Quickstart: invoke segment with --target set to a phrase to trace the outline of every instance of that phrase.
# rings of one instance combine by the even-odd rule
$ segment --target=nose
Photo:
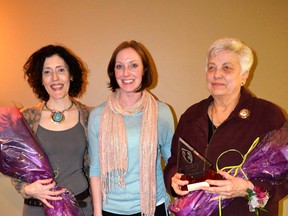
[[[126,66],[125,68],[124,66],[123,72],[124,77],[125,76],[129,76],[130,74],[130,68]]]
[[[53,71],[52,74],[52,80],[58,80],[58,76],[57,71]]]
[[[220,69],[215,69],[214,73],[214,77],[218,78],[222,76],[222,70]]]

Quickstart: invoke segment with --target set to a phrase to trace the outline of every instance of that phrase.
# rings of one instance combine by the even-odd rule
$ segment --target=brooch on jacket
[[[249,117],[250,115],[250,111],[247,109],[243,109],[239,112],[238,116],[243,119],[245,119]]]

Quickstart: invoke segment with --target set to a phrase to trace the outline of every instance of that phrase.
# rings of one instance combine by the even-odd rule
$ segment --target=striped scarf
[[[157,133],[157,127],[158,109],[157,102],[151,94],[144,90],[141,99],[134,104],[133,106],[127,107],[120,103],[118,96],[118,92],[112,93],[107,100],[107,104],[103,111],[101,118],[99,132],[99,143],[101,178],[103,200],[106,201],[107,193],[113,189],[115,184],[115,179],[114,175],[117,174],[118,178],[118,183],[120,187],[125,188],[125,177],[128,168],[127,145],[127,140],[125,127],[123,117],[123,115],[132,115],[136,113],[143,112],[140,139],[140,177],[139,175],[140,187],[141,215],[146,216],[153,216],[155,211],[156,203],[156,169],[157,147],[158,142]]]

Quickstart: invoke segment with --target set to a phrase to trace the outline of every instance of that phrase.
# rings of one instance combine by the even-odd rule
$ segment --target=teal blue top
[[[140,196],[139,169],[140,165],[139,146],[142,112],[136,114],[123,116],[128,142],[128,170],[125,179],[126,187],[124,188],[119,187],[118,182],[117,175],[115,175],[115,188],[107,194],[107,198],[106,202],[103,202],[103,210],[108,212],[125,215],[134,214],[140,212]],[[171,147],[172,137],[174,133],[174,123],[172,114],[169,107],[165,104],[158,101],[158,148],[156,170],[156,205],[160,205],[169,199],[165,188],[161,163],[161,156],[163,156],[164,161],[166,163],[171,154]],[[90,113],[88,125],[88,135],[89,145],[88,149],[90,157],[90,177],[95,176],[100,176],[100,172],[98,138],[99,126],[102,112],[107,103],[104,103],[97,107]]]

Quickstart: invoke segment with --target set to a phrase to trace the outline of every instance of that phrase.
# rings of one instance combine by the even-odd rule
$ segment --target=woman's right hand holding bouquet
[[[37,180],[34,182],[25,186],[23,189],[25,194],[29,197],[32,197],[41,201],[48,207],[50,208],[54,208],[54,206],[50,204],[47,200],[52,200],[56,201],[58,200],[62,200],[62,196],[58,196],[64,192],[65,192],[65,189],[57,190],[51,190],[56,186],[56,182],[51,179],[45,179],[43,180]]]

